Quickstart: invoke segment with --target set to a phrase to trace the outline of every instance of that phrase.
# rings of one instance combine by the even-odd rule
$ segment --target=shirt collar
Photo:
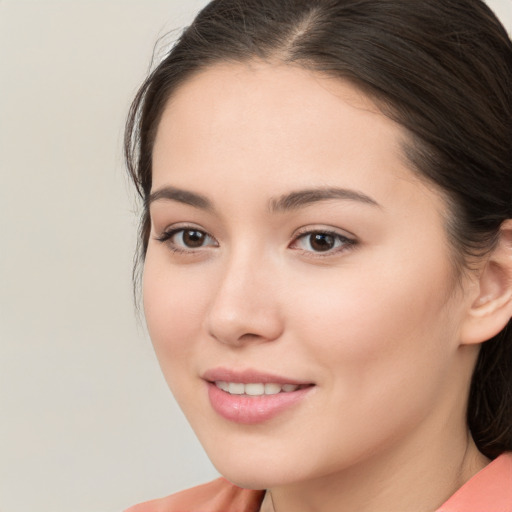
[[[501,455],[476,474],[439,508],[436,512],[512,512],[512,451]]]

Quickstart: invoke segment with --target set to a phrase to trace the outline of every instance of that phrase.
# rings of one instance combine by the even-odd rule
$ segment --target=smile
[[[298,406],[316,388],[314,384],[266,382],[237,382],[233,380],[216,380],[206,381],[209,401],[212,408],[218,415],[231,422],[248,425],[266,422]]]
[[[269,395],[275,395],[281,393],[288,393],[296,391],[307,386],[303,385],[270,383],[247,383],[219,381],[214,381],[215,386],[223,391],[232,395],[260,396]]]

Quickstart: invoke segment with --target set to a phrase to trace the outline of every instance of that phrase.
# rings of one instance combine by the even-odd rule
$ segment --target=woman
[[[214,0],[204,9],[141,88],[132,107],[126,139],[129,170],[144,203],[140,237],[141,256],[144,261],[143,298],[148,328],[166,380],[215,466],[226,479],[135,507],[131,512],[304,512],[308,511],[411,512],[512,512],[512,301],[512,43],[492,12],[478,0]]]

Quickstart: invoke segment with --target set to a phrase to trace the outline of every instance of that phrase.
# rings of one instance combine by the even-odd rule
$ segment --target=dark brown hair
[[[512,217],[512,44],[505,30],[490,9],[481,0],[214,0],[203,9],[163,60],[142,85],[131,107],[125,135],[125,148],[129,172],[143,201],[139,253],[141,260],[145,257],[150,227],[147,201],[152,185],[152,149],[159,121],[167,101],[177,88],[197,73],[218,62],[240,62],[257,59],[296,65],[350,81],[374,99],[384,113],[404,127],[410,136],[404,151],[414,170],[444,194],[450,207],[446,222],[460,271],[467,269],[471,258],[492,249],[503,221]],[[510,322],[502,332],[482,345],[471,386],[468,410],[468,423],[478,448],[487,456],[493,458],[512,447],[512,329]]]

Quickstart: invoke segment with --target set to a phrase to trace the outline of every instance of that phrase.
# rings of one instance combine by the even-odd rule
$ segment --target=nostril
[[[240,339],[242,341],[246,340],[247,341],[257,340],[257,339],[261,338],[261,336],[257,334],[251,333],[246,333],[241,336]]]
[[[232,335],[229,333],[219,334],[221,333],[210,332],[211,337],[217,341],[223,343],[229,344],[235,346],[241,346],[248,343],[262,341],[260,342],[270,341],[263,336],[259,334],[251,333],[244,333],[240,335]]]

